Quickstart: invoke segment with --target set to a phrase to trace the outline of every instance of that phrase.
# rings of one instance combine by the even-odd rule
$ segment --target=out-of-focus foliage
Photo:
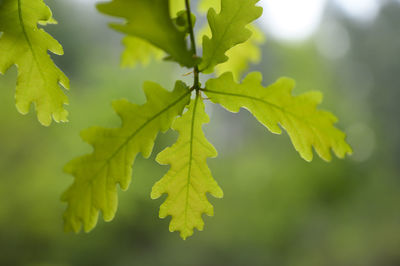
[[[265,42],[265,37],[263,32],[255,24],[251,24],[247,26],[251,33],[250,39],[230,49],[226,52],[226,55],[229,59],[224,63],[220,64],[215,67],[216,73],[220,75],[226,72],[232,72],[236,80],[239,80],[244,72],[248,69],[250,63],[259,63],[262,57],[261,52],[260,45]],[[157,48],[150,43],[133,36],[126,36],[122,41],[125,48],[121,58],[121,63],[122,67],[134,67],[139,63],[143,65],[148,65],[154,58],[157,62],[163,58],[164,54],[161,50]],[[205,13],[212,7],[216,12],[220,12],[221,7],[218,1],[203,0],[199,2],[199,12]],[[185,8],[184,1],[170,0],[170,9],[171,17],[175,17],[177,13]],[[204,35],[211,39],[212,35],[211,30],[207,22],[198,32],[198,40],[201,45]]]
[[[184,66],[190,67],[194,65],[194,60],[192,52],[188,50],[185,39],[186,33],[178,30],[175,26],[170,16],[169,2],[164,0],[150,0],[146,1],[138,0],[113,0],[112,2],[99,4],[97,10],[105,14],[125,19],[127,21],[122,24],[112,23],[111,27],[121,32],[129,35],[138,37],[145,40],[168,53],[172,59]]]
[[[227,62],[216,66],[216,71],[218,75],[220,75],[226,72],[231,72],[236,80],[240,80],[244,72],[248,70],[250,63],[258,63],[262,61],[261,50],[260,45],[265,42],[265,36],[258,27],[254,25],[250,25],[249,28],[252,33],[251,37],[245,42],[236,46],[228,51],[226,54],[229,58]]]
[[[259,63],[262,57],[260,45],[265,42],[265,36],[257,26],[253,25],[249,25],[248,28],[252,33],[250,38],[246,41],[232,48],[225,53],[228,58],[226,62],[218,65],[214,68],[218,76],[226,72],[231,72],[236,80],[240,80],[244,72],[248,70],[250,63]],[[211,31],[207,24],[207,27],[205,27],[198,32],[200,37],[206,36],[211,37]]]
[[[164,54],[161,50],[147,42],[139,38],[132,36],[126,36],[122,42],[125,48],[123,53],[121,57],[121,67],[135,67],[139,62],[143,65],[148,65],[152,59],[161,60]]]
[[[177,13],[185,9],[185,2],[180,0],[169,0],[170,8],[170,13],[171,17],[175,17]]]
[[[133,102],[145,104],[145,98],[140,85],[146,80],[154,80],[166,88],[173,88],[172,75],[184,74],[175,70],[170,63],[152,64],[146,69],[120,70],[118,56],[122,50],[119,46],[121,37],[101,27],[108,20],[69,1],[48,1],[60,23],[57,27],[47,25],[46,29],[62,43],[68,57],[54,58],[75,84],[70,96],[70,123],[43,128],[35,121],[32,113],[25,117],[15,112],[13,88],[17,74],[15,67],[5,76],[0,76],[0,241],[0,265],[61,265],[65,266],[110,265],[208,265],[351,266],[358,265],[367,266],[400,265],[400,225],[400,168],[398,162],[400,154],[400,126],[398,122],[400,86],[396,73],[400,73],[399,50],[400,4],[394,2],[386,6],[379,17],[368,25],[356,23],[345,18],[333,8],[327,10],[324,21],[336,20],[351,35],[351,48],[345,56],[331,61],[321,56],[316,49],[314,39],[302,44],[290,45],[275,42],[271,35],[263,51],[264,58],[259,69],[268,83],[273,82],[283,72],[297,80],[299,95],[306,88],[323,90],[326,96],[322,108],[332,109],[341,118],[339,128],[348,125],[349,140],[354,148],[353,160],[335,160],[329,165],[317,159],[311,164],[305,162],[294,152],[287,138],[265,134],[265,127],[254,123],[254,118],[246,112],[241,111],[238,117],[218,108],[205,107],[211,111],[211,123],[204,126],[205,133],[219,151],[219,158],[207,161],[225,194],[223,200],[209,199],[218,213],[203,233],[195,235],[187,241],[181,241],[178,236],[165,230],[168,222],[157,218],[159,203],[148,199],[152,186],[169,169],[150,160],[144,160],[139,156],[135,164],[131,190],[120,195],[119,215],[112,224],[99,223],[98,228],[90,234],[65,234],[62,229],[62,213],[65,207],[57,198],[71,181],[69,176],[60,172],[63,166],[71,157],[90,152],[90,148],[82,143],[76,133],[90,125],[116,127],[120,124],[108,100],[126,97]],[[159,135],[154,154],[171,145],[177,137],[175,133]]]
[[[12,65],[18,66],[18,78],[15,98],[18,111],[23,114],[28,114],[32,102],[35,106],[39,122],[46,126],[50,125],[53,119],[58,122],[67,122],[68,112],[64,109],[64,105],[69,103],[67,97],[60,87],[60,83],[65,89],[69,89],[69,80],[65,75],[53,62],[48,54],[48,51],[61,56],[64,53],[61,45],[47,33],[43,29],[39,29],[38,25],[56,24],[51,12],[42,0],[5,0],[0,6],[0,47],[0,74],[4,74]]]
[[[139,62],[143,65],[148,65],[152,59],[160,61],[165,54],[161,50],[150,43],[144,40],[137,37],[131,36],[126,36],[122,42],[125,48],[121,58],[121,67],[135,67]],[[178,12],[185,9],[185,5],[184,1],[178,0],[170,0],[170,17],[175,18]]]

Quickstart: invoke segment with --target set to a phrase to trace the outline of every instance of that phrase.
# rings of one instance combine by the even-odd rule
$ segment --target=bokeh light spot
[[[325,57],[329,59],[336,59],[344,57],[348,52],[351,46],[350,37],[348,31],[341,25],[335,21],[329,21],[324,23],[323,23],[316,37],[316,44],[318,52]]]
[[[275,38],[290,41],[300,41],[309,38],[319,25],[322,17],[326,1],[324,0],[309,0],[305,1],[293,0],[261,0],[260,4],[264,9],[264,13],[261,19],[262,24]]]
[[[376,18],[379,12],[380,8],[380,3],[376,0],[335,0],[338,5],[351,17],[362,21],[371,21]]]
[[[354,160],[358,162],[363,162],[368,160],[372,155],[376,145],[376,139],[375,132],[367,125],[362,123],[358,123],[349,127],[346,131],[348,135],[348,143],[352,146],[353,150],[353,155],[350,157]]]

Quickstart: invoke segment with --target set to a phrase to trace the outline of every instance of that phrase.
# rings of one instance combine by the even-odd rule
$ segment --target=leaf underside
[[[60,44],[42,29],[37,28],[38,23],[42,25],[57,23],[52,17],[50,9],[46,6],[42,0],[4,0],[0,7],[0,30],[3,34],[0,37],[0,49],[1,53],[0,62],[0,74],[4,74],[12,65],[18,66],[18,78],[16,90],[16,105],[19,112],[23,114],[27,114],[33,102],[36,107],[37,117],[41,124],[47,126],[51,124],[52,119],[58,122],[66,122],[68,114],[63,105],[68,104],[68,100],[60,85],[66,89],[69,89],[69,80],[59,68],[54,64],[47,51],[59,55],[63,55],[63,49]]]
[[[214,212],[213,207],[207,198],[206,194],[209,193],[215,197],[220,198],[224,197],[221,189],[213,178],[210,170],[207,165],[207,158],[216,157],[217,153],[214,147],[207,141],[202,130],[202,125],[209,122],[209,118],[206,113],[203,101],[197,96],[191,103],[186,113],[175,121],[173,125],[173,129],[179,132],[179,137],[176,143],[159,154],[156,159],[160,164],[171,165],[171,167],[167,174],[158,182],[154,186],[152,190],[151,197],[155,200],[165,193],[169,195],[161,206],[159,215],[161,219],[170,215],[172,218],[170,224],[170,231],[180,231],[181,238],[185,239],[193,234],[193,229],[203,230],[204,224],[202,218],[202,214],[206,214],[212,216]]]
[[[266,41],[260,29],[255,24],[249,24],[246,30],[250,30],[251,34],[250,38],[246,41],[233,47],[225,53],[229,60],[216,66],[215,70],[218,75],[227,72],[232,72],[237,80],[239,80],[243,74],[249,67],[249,63],[258,63],[261,59],[261,50],[259,46]],[[146,41],[136,37],[130,36],[126,36],[122,41],[125,48],[121,58],[121,65],[123,68],[128,67],[134,67],[138,64],[144,65],[148,65],[152,60],[159,61],[163,58],[164,53],[153,45]],[[212,8],[217,12],[220,12],[220,7],[221,3],[217,1],[204,0],[199,2],[199,11],[204,12]],[[180,0],[170,0],[170,12],[172,17],[185,8],[184,1]],[[211,29],[207,23],[199,32],[199,42],[201,45],[203,36],[212,37]]]
[[[212,79],[207,82],[205,92],[212,102],[217,103],[232,112],[237,112],[242,108],[249,110],[256,118],[260,122],[272,132],[278,134],[282,132],[280,126],[285,129],[290,137],[295,148],[305,160],[311,161],[313,157],[312,146],[319,156],[327,161],[331,161],[331,149],[339,158],[343,158],[347,154],[351,154],[352,150],[345,140],[345,134],[333,126],[337,122],[337,118],[329,112],[316,109],[322,100],[322,94],[318,92],[310,92],[297,96],[292,96],[292,91],[295,85],[294,81],[288,78],[282,78],[272,85],[265,88],[261,85],[262,77],[260,73],[252,73],[247,76],[241,84],[235,82],[232,73],[226,73],[216,79]]]
[[[124,46],[124,50],[121,57],[121,67],[126,68],[133,68],[140,64],[144,66],[148,65],[153,60],[157,61],[161,61],[165,57],[165,53],[160,49],[156,47],[147,41],[137,37],[128,35],[122,41]],[[170,4],[170,15],[173,19],[177,14],[178,12],[185,9],[185,5],[184,1],[180,0],[169,0]]]
[[[161,49],[171,56],[170,58],[184,66],[189,67],[194,66],[195,62],[192,52],[188,49],[186,41],[186,32],[179,31],[172,21],[170,14],[169,1],[163,0],[114,0],[110,2],[97,5],[98,10],[105,14],[125,19],[125,23],[119,24],[113,23],[109,25],[114,29],[123,33],[140,38]]]
[[[151,154],[156,136],[160,132],[164,132],[169,129],[175,117],[181,114],[190,99],[190,93],[186,85],[182,82],[177,82],[173,92],[167,91],[155,83],[147,82],[144,86],[144,91],[148,102],[142,106],[130,103],[125,100],[114,101],[113,106],[122,121],[121,128],[108,129],[97,127],[89,128],[81,134],[83,140],[93,146],[93,153],[78,158],[65,165],[65,172],[71,174],[75,177],[74,182],[71,186],[63,195],[62,200],[68,203],[64,216],[65,227],[66,231],[80,231],[82,224],[86,233],[94,228],[97,222],[100,210],[105,221],[113,220],[117,207],[117,184],[119,184],[122,190],[126,190],[131,180],[132,166],[138,153],[141,153],[147,159]]]

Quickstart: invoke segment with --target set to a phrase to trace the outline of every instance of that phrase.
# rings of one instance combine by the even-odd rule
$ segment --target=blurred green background
[[[183,242],[177,234],[168,232],[168,219],[158,219],[158,208],[162,200],[152,201],[149,196],[152,186],[167,171],[166,167],[140,157],[134,166],[133,181],[129,190],[120,194],[119,209],[113,223],[100,222],[90,234],[67,234],[63,232],[62,215],[65,205],[59,201],[61,193],[72,183],[72,177],[62,173],[62,166],[72,158],[90,151],[90,147],[80,140],[79,131],[93,125],[116,126],[120,123],[110,104],[113,99],[126,98],[138,104],[145,101],[140,85],[146,80],[157,81],[168,89],[185,72],[168,62],[125,70],[119,69],[120,43],[121,36],[105,27],[108,19],[94,11],[94,2],[48,0],[59,25],[45,28],[64,45],[66,56],[53,58],[71,79],[70,103],[70,123],[54,124],[49,128],[39,126],[33,111],[25,117],[17,113],[14,103],[14,92],[17,72],[14,66],[0,81],[0,265],[263,265],[284,266],[357,265],[400,266],[400,83],[397,76],[400,72],[400,1],[378,1],[381,10],[370,20],[358,20],[350,16],[335,2],[327,1],[321,22],[312,36],[300,41],[287,41],[267,33],[268,42],[263,46],[263,61],[251,69],[263,72],[265,85],[284,75],[297,79],[296,94],[308,90],[321,90],[325,96],[323,108],[333,111],[340,119],[339,127],[348,133],[348,139],[354,149],[353,157],[326,163],[317,157],[312,163],[304,162],[294,150],[287,135],[279,136],[269,134],[246,110],[234,115],[216,106],[207,105],[212,122],[205,127],[208,138],[219,151],[219,158],[208,160],[213,174],[225,192],[224,200],[210,199],[215,207],[215,217],[205,217],[206,229]],[[159,135],[154,154],[168,146],[176,139],[176,132]]]

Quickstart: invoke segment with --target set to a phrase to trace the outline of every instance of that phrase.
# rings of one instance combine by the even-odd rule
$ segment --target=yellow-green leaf
[[[215,69],[217,74],[220,75],[226,72],[232,72],[234,76],[235,80],[240,80],[245,71],[247,71],[250,63],[259,63],[261,59],[262,55],[261,50],[259,46],[264,43],[265,39],[264,35],[258,27],[254,25],[249,25],[249,29],[252,33],[251,37],[245,42],[236,46],[229,50],[226,54],[228,56],[229,60],[224,63],[217,65]]]
[[[57,23],[52,17],[50,9],[46,6],[42,0],[4,0],[0,7],[0,39],[0,74],[4,74],[12,65],[17,65],[18,69],[18,78],[16,90],[16,105],[19,112],[23,114],[28,114],[32,102],[36,107],[38,119],[43,125],[50,125],[53,118],[56,122],[63,122],[67,121],[68,112],[64,109],[64,105],[68,104],[68,100],[60,85],[67,89],[69,88],[69,81],[62,71],[57,67],[49,56],[48,51],[58,55],[63,55],[63,49],[60,44],[42,29],[37,28],[38,23],[42,25]]]
[[[148,65],[152,59],[161,60],[164,54],[162,50],[161,50],[144,40],[133,36],[126,36],[122,42],[125,47],[124,51],[121,57],[121,67],[135,67],[139,63],[143,65]]]
[[[175,121],[173,125],[173,129],[179,132],[179,137],[176,143],[159,154],[156,159],[161,164],[167,164],[172,166],[167,174],[158,182],[154,186],[152,190],[151,197],[155,200],[165,193],[169,195],[161,206],[159,216],[164,218],[170,215],[172,218],[170,224],[170,231],[180,231],[181,238],[185,239],[193,234],[194,227],[203,231],[204,223],[202,219],[202,214],[213,215],[213,207],[207,198],[206,194],[209,193],[215,197],[220,198],[224,197],[221,189],[213,178],[210,170],[207,165],[207,158],[216,157],[217,153],[214,147],[207,141],[202,130],[202,125],[209,122],[209,118],[205,112],[204,104],[199,95],[191,103],[186,113]]]
[[[261,59],[261,50],[259,46],[265,42],[265,38],[263,32],[253,23],[248,26],[248,29],[252,32],[251,36],[248,40],[243,43],[237,45],[232,48],[226,52],[227,57],[230,58],[226,62],[216,66],[215,70],[218,76],[226,72],[232,72],[236,80],[240,80],[244,72],[248,70],[250,63],[258,63]],[[198,8],[200,12],[206,12],[212,7],[216,12],[220,12],[221,5],[221,1],[211,0],[200,0]],[[203,36],[212,37],[211,29],[208,24],[203,29],[199,31],[200,42],[201,44]]]
[[[206,12],[211,8],[212,8],[217,12],[221,11],[220,10],[221,4],[221,0],[200,0],[198,3],[198,8],[199,12]]]
[[[259,28],[255,25],[250,24],[248,27],[252,33],[251,37],[245,42],[241,44],[237,45],[229,50],[226,54],[229,58],[225,63],[220,64],[215,67],[216,74],[220,75],[226,72],[232,72],[236,80],[240,80],[244,72],[248,70],[250,63],[258,63],[261,59],[262,55],[261,52],[260,45],[266,41],[264,35]],[[208,26],[199,31],[199,36],[211,36],[211,31]]]
[[[121,65],[123,68],[130,67],[134,67],[138,64],[147,65],[153,60],[157,61],[161,61],[165,55],[163,51],[146,41],[140,38],[128,35],[124,38],[122,42],[125,48],[122,54],[121,59]],[[185,4],[184,0],[169,0],[170,4],[170,14],[172,18],[176,17],[178,12],[185,9]]]
[[[259,0],[221,0],[221,10],[218,15],[212,7],[208,13],[208,21],[212,34],[212,38],[205,36],[203,40],[203,60],[199,67],[202,72],[207,73],[212,73],[216,65],[226,62],[228,59],[226,52],[233,47],[246,41],[250,38],[251,34],[250,30],[245,27],[262,15],[262,8],[256,5]]]
[[[182,82],[177,82],[173,92],[167,91],[155,83],[148,82],[143,85],[148,102],[142,106],[130,103],[124,99],[114,102],[113,107],[121,118],[123,125],[119,128],[109,129],[94,127],[82,132],[81,136],[85,141],[93,146],[93,153],[78,158],[65,165],[65,171],[75,176],[73,185],[63,194],[62,200],[68,203],[64,216],[65,227],[66,231],[80,231],[82,224],[86,232],[94,228],[97,222],[100,210],[105,221],[113,220],[117,207],[117,184],[125,191],[128,187],[131,180],[133,162],[139,152],[146,158],[151,154],[156,136],[160,131],[164,132],[169,129],[175,117],[180,115],[190,99],[190,92],[187,86]]]
[[[327,161],[331,160],[331,148],[339,158],[343,158],[347,154],[351,154],[352,150],[345,140],[345,134],[333,126],[337,122],[337,118],[329,112],[316,109],[322,100],[322,94],[318,92],[310,92],[297,96],[292,96],[292,91],[295,86],[295,82],[291,79],[287,78],[282,78],[272,85],[265,88],[261,85],[262,77],[260,73],[252,73],[247,76],[241,84],[235,82],[231,73],[226,73],[218,78],[209,80],[206,85],[206,94],[214,103],[218,103],[231,112],[237,112],[242,108],[249,110],[260,122],[272,132],[277,134],[281,134],[281,129],[279,125],[286,130],[290,137],[295,148],[305,160],[311,161],[313,157],[312,146],[316,151],[320,157]]]
[[[184,10],[185,10],[185,0],[169,0],[170,6],[170,13],[171,17],[175,17],[178,12]]]
[[[125,19],[126,21],[121,24],[112,23],[111,27],[123,33],[141,38],[145,40],[169,54],[171,59],[175,60],[184,66],[191,67],[196,63],[192,52],[188,49],[186,41],[186,33],[178,30],[170,16],[169,1],[163,0],[114,0],[110,2],[97,5],[99,11],[105,14]]]

